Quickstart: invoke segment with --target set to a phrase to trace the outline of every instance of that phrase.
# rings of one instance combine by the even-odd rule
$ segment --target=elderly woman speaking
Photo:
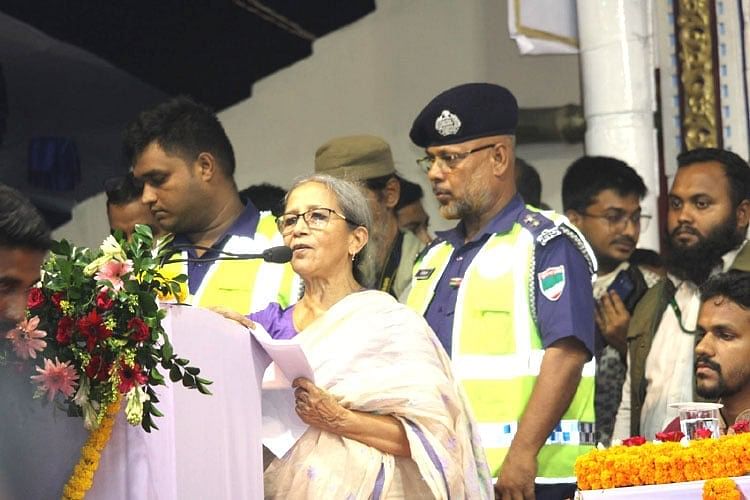
[[[300,342],[313,368],[317,385],[306,379],[295,380],[296,412],[310,427],[283,458],[275,459],[265,471],[266,498],[355,499],[386,498],[493,498],[489,472],[462,391],[452,376],[448,359],[426,321],[385,293],[366,289],[362,273],[371,218],[366,199],[355,185],[320,174],[297,182],[287,195],[285,213],[276,219],[286,245],[293,249],[292,266],[304,281],[304,294],[298,303],[284,310],[276,303],[250,317],[265,327],[274,338],[295,338]]]

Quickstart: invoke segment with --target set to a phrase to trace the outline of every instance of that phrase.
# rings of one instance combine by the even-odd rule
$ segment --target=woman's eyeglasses
[[[301,217],[304,221],[310,229],[322,229],[327,226],[332,216],[334,215],[354,226],[359,226],[359,224],[349,220],[344,216],[332,209],[320,207],[321,208],[313,208],[299,214],[287,213],[283,214],[276,218],[276,222],[279,232],[283,235],[287,235],[291,233]]]

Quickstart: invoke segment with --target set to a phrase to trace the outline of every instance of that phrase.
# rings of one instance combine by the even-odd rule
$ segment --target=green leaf
[[[182,379],[182,372],[179,367],[180,366],[174,365],[173,365],[169,373],[170,380],[173,382],[176,382]]]
[[[207,395],[212,395],[211,391],[206,388],[203,383],[197,382],[196,385],[197,390],[202,394]]]
[[[188,365],[190,361],[188,359],[182,358],[176,358],[175,360],[177,364],[184,367],[184,366]]]
[[[197,383],[205,385],[211,385],[213,382],[210,380],[199,377],[196,376],[196,379]]]
[[[163,417],[163,414],[159,411],[155,405],[151,404],[148,410],[150,414],[156,417]]]
[[[183,386],[190,388],[196,387],[196,382],[195,378],[191,375],[187,373],[186,372],[183,376],[182,381]]]
[[[165,341],[165,342],[161,349],[162,357],[163,360],[170,360],[173,354],[173,349],[171,344],[167,341]]]
[[[164,378],[156,367],[155,367],[150,370],[149,375],[150,380],[154,383],[159,384],[159,385],[164,384],[165,380]]]
[[[200,373],[200,369],[196,367],[188,366],[186,368],[185,366],[185,371],[194,376],[198,375]]]

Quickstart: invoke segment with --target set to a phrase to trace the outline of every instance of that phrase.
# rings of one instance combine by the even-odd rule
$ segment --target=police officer
[[[436,96],[415,119],[409,137],[427,153],[418,163],[427,174],[444,217],[460,221],[454,229],[438,233],[437,239],[423,252],[415,265],[408,304],[423,314],[451,356],[456,376],[461,379],[470,401],[493,474],[497,475],[496,491],[498,498],[571,498],[575,490],[573,466],[576,457],[593,446],[594,398],[593,360],[594,316],[591,281],[596,262],[584,239],[560,216],[525,206],[515,187],[514,148],[518,109],[516,99],[507,89],[493,84],[475,83],[454,87]]]
[[[235,160],[232,146],[220,122],[211,110],[185,97],[176,97],[141,113],[127,128],[124,137],[124,150],[136,181],[144,184],[141,201],[148,206],[162,228],[175,234],[174,245],[185,249],[179,257],[164,267],[168,275],[187,274],[189,294],[186,302],[205,307],[221,307],[244,314],[265,308],[269,302],[277,302],[285,306],[296,301],[299,284],[289,265],[282,266],[257,260],[216,260],[229,254],[254,254],[283,243],[276,228],[275,217],[269,212],[260,212],[250,201],[243,205],[234,180]]]

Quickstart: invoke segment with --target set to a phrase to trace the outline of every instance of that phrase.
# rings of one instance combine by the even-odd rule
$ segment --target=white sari
[[[412,458],[396,457],[354,440],[310,427],[284,458],[274,460],[264,473],[266,498],[301,499],[435,498],[494,498],[489,470],[462,390],[453,378],[449,360],[438,340],[423,318],[385,293],[377,291],[353,293],[341,300],[296,337],[301,343],[314,371],[316,385],[328,391],[348,409],[393,416],[401,422],[409,441]]]

